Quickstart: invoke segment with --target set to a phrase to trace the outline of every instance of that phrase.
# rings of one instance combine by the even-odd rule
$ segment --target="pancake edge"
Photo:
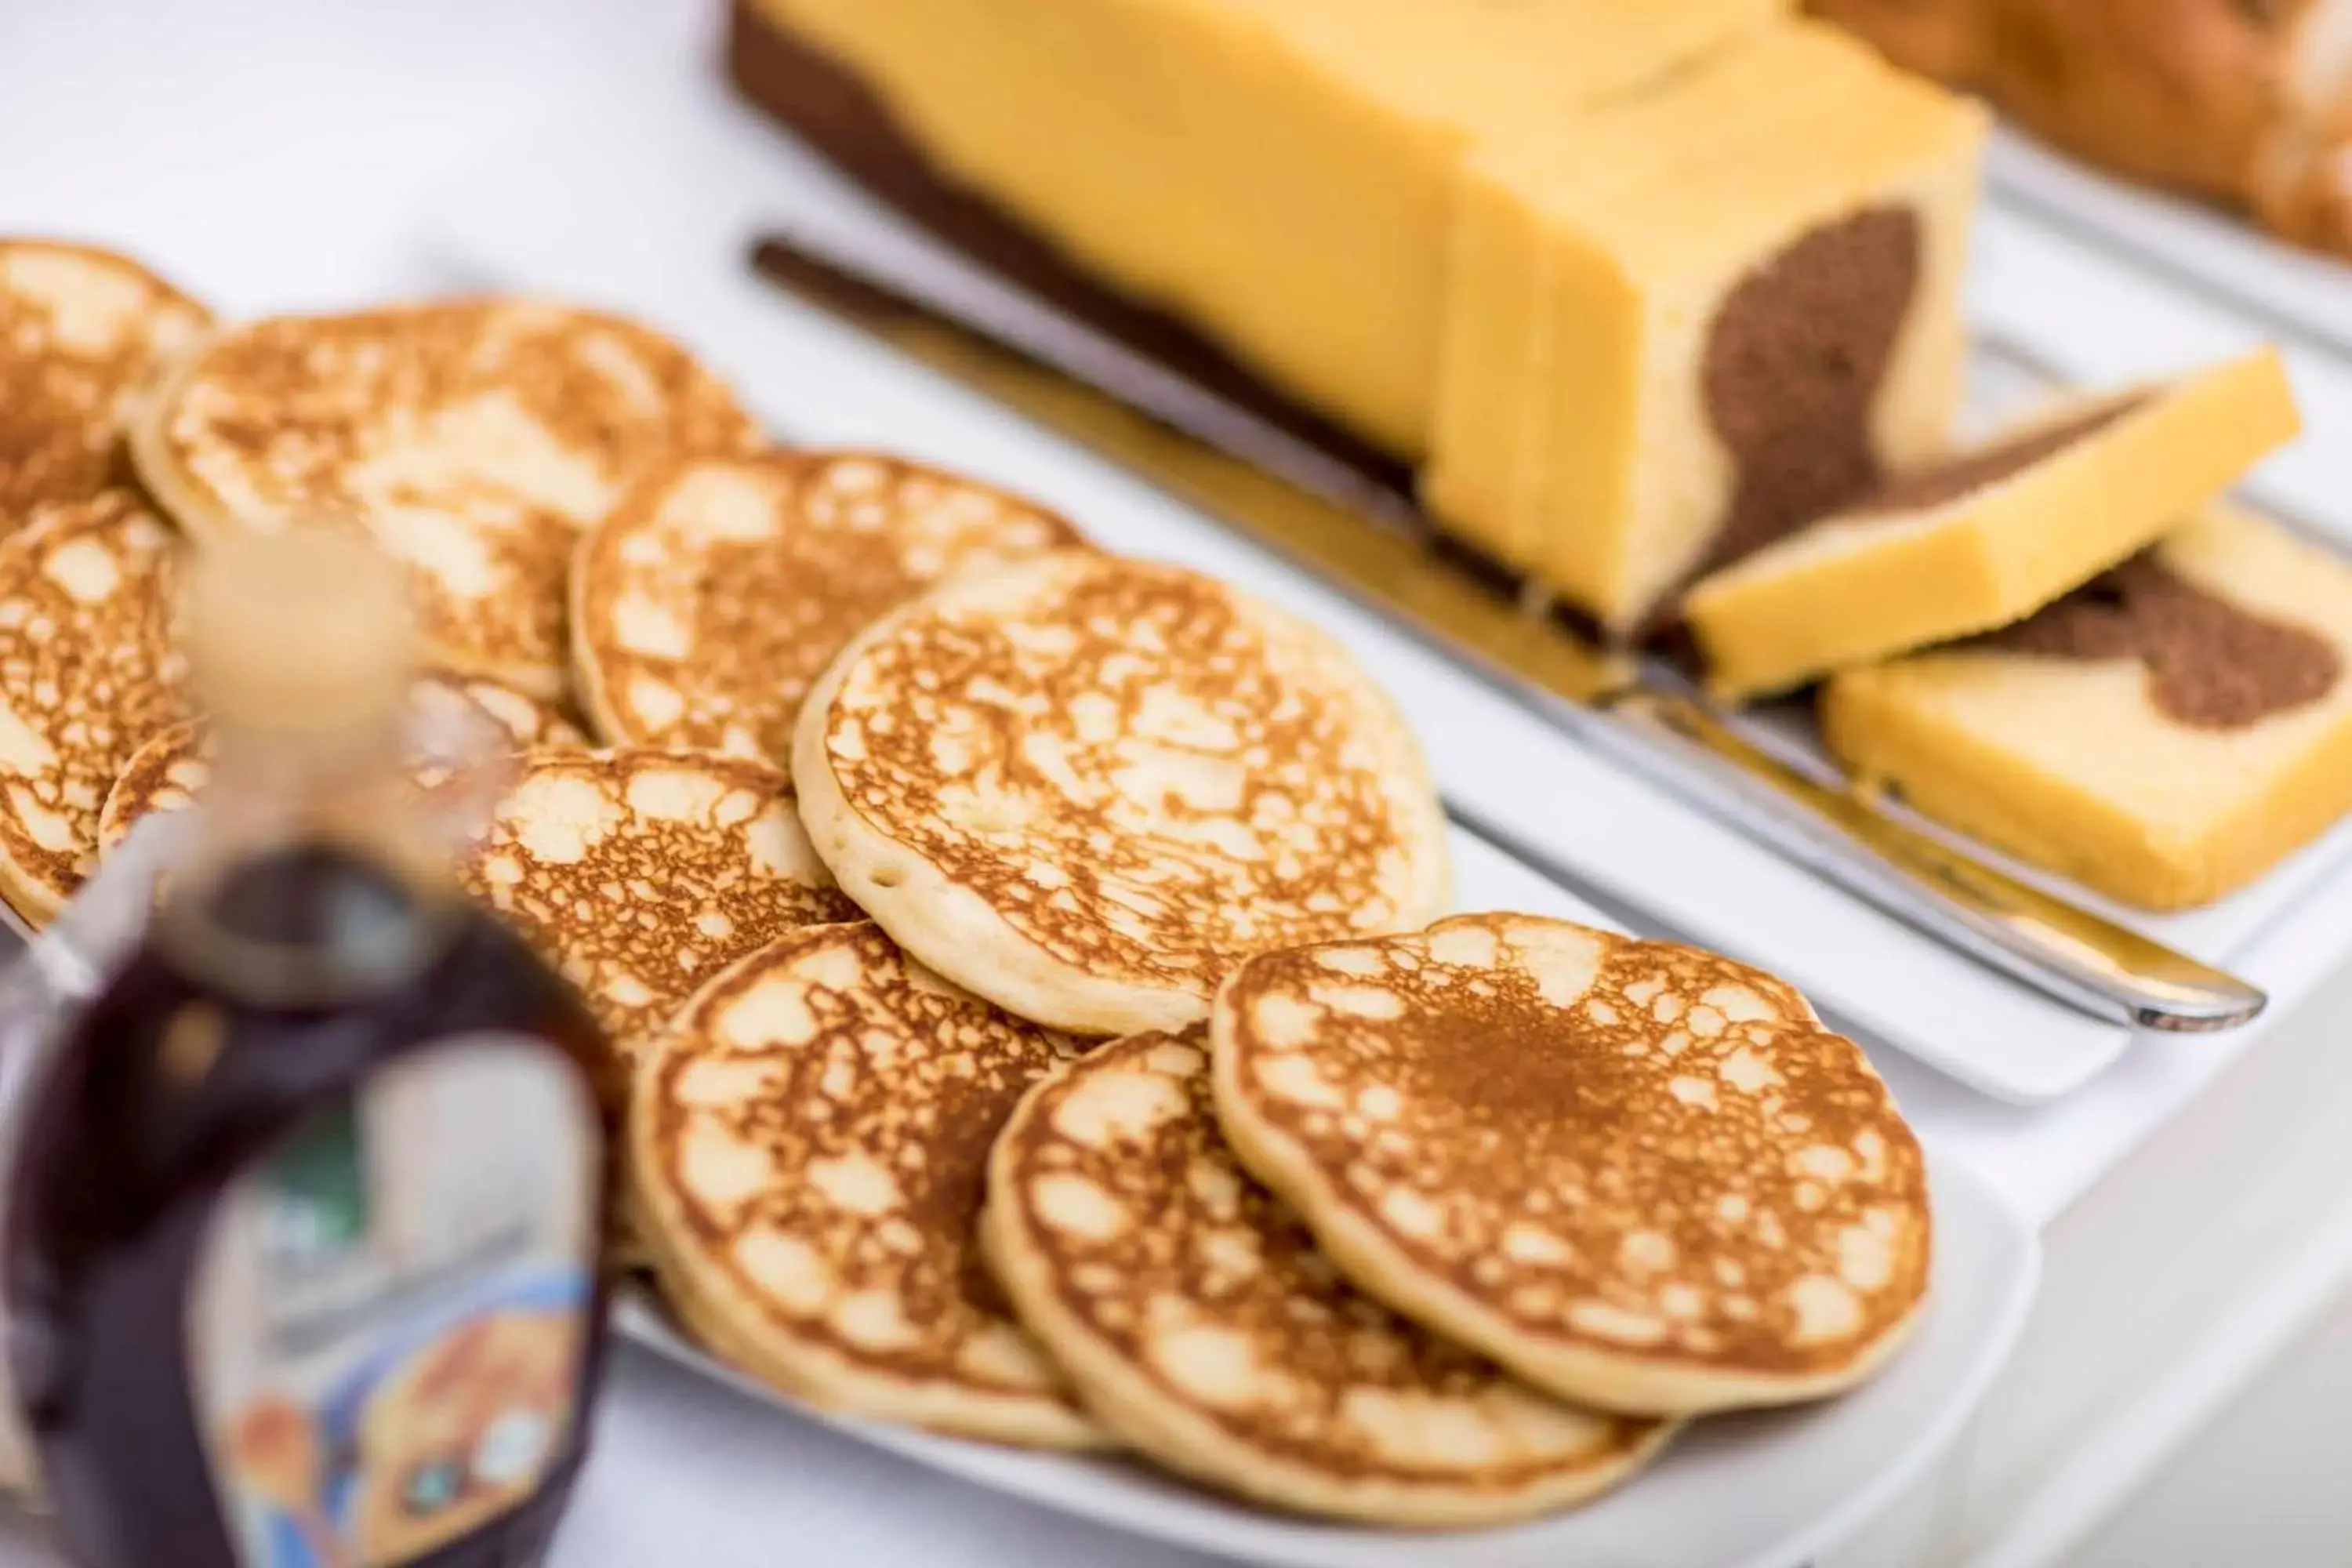
[[[667,1184],[654,1179],[662,1152],[651,1141],[660,1066],[688,1048],[684,1036],[674,1030],[645,1044],[639,1054],[624,1127],[624,1209],[635,1225],[636,1241],[666,1300],[688,1327],[727,1363],[780,1393],[824,1412],[1030,1448],[1085,1452],[1111,1447],[1109,1436],[1068,1403],[1053,1397],[982,1393],[942,1380],[919,1383],[863,1370],[828,1345],[769,1324],[766,1331],[743,1324],[762,1315],[726,1300],[732,1287],[707,1278],[710,1270],[673,1237],[688,1226],[682,1205]],[[678,1018],[696,1006],[704,993],[761,961],[771,949],[763,947],[716,973],[679,1008]]]
[[[1239,969],[1220,988],[1210,1027],[1213,1098],[1221,1128],[1244,1169],[1296,1209],[1334,1264],[1358,1287],[1399,1312],[1486,1355],[1537,1388],[1570,1402],[1633,1415],[1682,1416],[1808,1402],[1849,1390],[1867,1381],[1903,1347],[1933,1300],[1932,1278],[1906,1311],[1837,1366],[1815,1372],[1781,1373],[1709,1365],[1685,1358],[1644,1356],[1608,1350],[1559,1335],[1536,1336],[1406,1257],[1379,1228],[1360,1218],[1293,1142],[1253,1111],[1238,1081],[1239,1060],[1230,994]]]
[[[1079,1065],[1072,1062],[1030,1086],[992,1146],[980,1232],[982,1258],[1013,1307],[1015,1315],[1064,1371],[1088,1412],[1109,1432],[1154,1462],[1214,1489],[1286,1510],[1370,1524],[1435,1529],[1505,1524],[1571,1508],[1608,1491],[1643,1468],[1678,1434],[1679,1422],[1666,1421],[1612,1460],[1497,1491],[1386,1478],[1348,1481],[1237,1439],[1182,1402],[1170,1398],[1061,1303],[1050,1273],[1038,1258],[1023,1205],[1011,1198],[1013,1133],[1029,1121],[1043,1092]]]
[[[605,535],[636,495],[634,488],[629,497],[595,524],[582,531],[566,568],[564,599],[565,648],[570,693],[595,742],[611,748],[647,743],[633,727],[624,722],[610,702],[601,666],[587,631],[585,611],[591,562]],[[673,470],[667,463],[658,473],[641,482],[641,489],[667,477]]]
[[[38,931],[58,918],[80,890],[80,884],[64,890],[19,864],[0,840],[0,899],[26,924]],[[110,492],[101,490],[98,495],[46,508],[26,526],[6,535],[2,542],[32,550],[45,531],[56,531],[59,519],[70,518],[82,508]],[[109,487],[121,492],[160,522],[170,523],[170,515],[150,499],[125,486]],[[105,800],[93,819],[88,852],[93,863],[101,856]],[[186,721],[174,721],[141,738],[124,764],[164,731]],[[115,783],[109,784],[107,794],[111,798]],[[120,782],[121,770],[118,769],[115,784]]]

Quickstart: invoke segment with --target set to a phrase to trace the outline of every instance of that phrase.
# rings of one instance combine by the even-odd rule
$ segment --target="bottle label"
[[[193,1403],[230,1538],[244,1568],[385,1568],[416,1560],[492,1522],[534,1496],[575,1422],[598,1251],[599,1121],[575,1069],[543,1041],[487,1033],[451,1038],[381,1069],[341,1102],[313,1115],[228,1184],[194,1271],[187,1330]]]

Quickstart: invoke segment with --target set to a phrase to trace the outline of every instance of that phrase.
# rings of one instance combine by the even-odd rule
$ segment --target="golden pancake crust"
[[[1245,1165],[1303,1212],[1320,1243],[1360,1287],[1564,1397],[1636,1413],[1678,1414],[1811,1397],[1850,1386],[1877,1366],[1913,1324],[1928,1286],[1930,1221],[1922,1152],[1858,1047],[1823,1028],[1792,987],[1728,958],[1526,915],[1460,916],[1412,936],[1266,953],[1238,967],[1220,993],[1213,1024],[1217,1113]]]

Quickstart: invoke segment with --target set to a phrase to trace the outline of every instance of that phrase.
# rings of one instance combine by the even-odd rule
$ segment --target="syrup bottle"
[[[89,1568],[505,1568],[540,1561],[583,1456],[607,1306],[597,1258],[610,1193],[596,1069],[604,1046],[577,997],[514,937],[448,885],[425,807],[400,763],[410,625],[394,570],[362,546],[317,531],[209,547],[194,563],[184,627],[198,696],[215,728],[218,755],[194,849],[171,873],[152,930],[53,1053],[29,1091],[4,1261],[11,1360],[48,1494],[70,1551]]]

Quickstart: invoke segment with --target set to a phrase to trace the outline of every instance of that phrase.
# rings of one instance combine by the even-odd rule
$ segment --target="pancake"
[[[844,1413],[1032,1447],[1097,1446],[1103,1436],[1070,1401],[1057,1371],[1008,1314],[979,1262],[975,1232],[989,1145],[1025,1089],[1071,1053],[1067,1040],[1010,1016],[949,984],[901,952],[876,925],[862,921],[793,931],[716,977],[679,1013],[675,1030],[639,1060],[628,1127],[628,1171],[635,1212],[661,1282],[682,1320],[725,1357],[792,1395]]]
[[[0,893],[19,914],[37,926],[56,915],[95,866],[102,805],[122,766],[150,736],[184,718],[184,663],[172,640],[176,540],[169,525],[124,490],[49,509],[39,521],[0,541]]]
[[[128,410],[160,363],[190,345],[210,321],[204,307],[132,259],[106,250],[50,240],[0,237],[0,533],[19,527],[41,506],[87,499],[126,475],[120,442]]]
[[[1084,542],[1075,528],[1052,512],[982,484],[890,457],[857,452],[804,454],[778,451],[753,457],[707,456],[682,459],[640,488],[583,543],[571,583],[574,680],[599,731],[609,742],[699,746],[788,764],[793,721],[811,685],[844,643],[871,622],[941,577]]]
[[[794,813],[792,786],[780,771],[756,762],[684,751],[629,748],[606,752],[552,746],[522,754],[482,837],[460,857],[458,880],[506,918],[580,990],[609,1037],[626,1058],[660,1031],[698,986],[727,965],[802,924],[858,918],[810,849]]]
[[[101,858],[111,854],[146,816],[192,807],[212,780],[212,748],[207,726],[194,719],[176,722],[153,734],[131,754],[104,797],[96,831],[97,851]]]
[[[730,394],[677,346],[635,323],[593,311],[497,299],[430,303],[341,316],[267,320],[223,331],[174,369],[131,434],[141,478],[187,529],[200,536],[348,519],[410,568],[424,636],[434,663],[552,699],[565,689],[564,582],[581,531],[599,522],[634,482],[680,452],[748,447],[754,430]]]
[[[1415,743],[1392,706],[1334,641],[1284,613],[1183,568],[1067,552],[944,584],[860,634],[822,677],[796,726],[793,770],[812,840],[845,890],[916,957],[1017,1015],[1079,1034],[1129,1034],[1201,1019],[1224,970],[1252,951],[1418,927],[1443,910],[1448,885],[1446,825]]]
[[[1142,1453],[1207,1483],[1278,1507],[1394,1525],[1467,1525],[1517,1518],[1589,1499],[1631,1474],[1668,1440],[1672,1424],[1598,1413],[1544,1397],[1485,1360],[1403,1320],[1346,1284],[1294,1214],[1240,1169],[1215,1123],[1204,1028],[1139,1036],[1103,1046],[1031,1090],[995,1142],[982,1231],[990,1263],[1022,1320],[1047,1347],[1098,1421]]]
[[[1815,1397],[1853,1385],[1883,1363],[1916,1321],[1928,1285],[1931,1216],[1920,1148],[1859,1047],[1823,1028],[1793,987],[1728,958],[1533,917],[1496,913],[1451,919],[1412,936],[1265,954],[1237,968],[1219,994],[1213,1027],[1217,1114],[1244,1165],[1299,1210],[1324,1248],[1359,1287],[1561,1397],[1633,1413],[1675,1415]]]
[[[191,806],[212,777],[212,749],[208,728],[199,721],[188,720],[156,732],[130,757],[105,796],[96,837],[100,856],[110,854],[145,815]],[[410,689],[415,721],[433,738],[445,737],[458,726],[470,723],[520,749],[544,744],[578,744],[583,737],[560,707],[488,680],[430,670],[419,676]],[[429,771],[425,782],[434,782],[438,769]]]
[[[411,700],[420,719],[428,721],[460,712],[486,719],[496,731],[496,738],[520,751],[543,746],[583,746],[588,739],[568,705],[518,689],[493,679],[432,669],[418,676],[411,689]]]

